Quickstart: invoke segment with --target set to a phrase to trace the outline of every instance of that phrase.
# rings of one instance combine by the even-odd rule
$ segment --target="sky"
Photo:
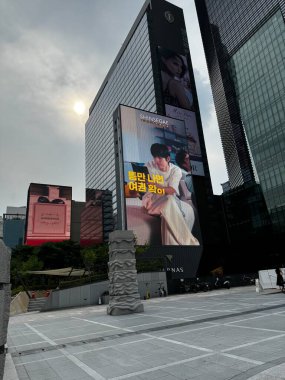
[[[145,0],[0,0],[0,215],[6,212],[6,206],[26,206],[27,192],[30,182],[68,186],[72,186],[72,198],[77,201],[85,201],[85,124],[88,118],[88,109],[101,85]],[[220,184],[228,180],[207,69],[194,2],[194,0],[172,0],[171,2],[184,10],[184,14],[196,84],[213,189],[215,194],[221,194],[222,189]],[[75,113],[73,107],[78,100],[86,104],[86,110],[81,116]]]

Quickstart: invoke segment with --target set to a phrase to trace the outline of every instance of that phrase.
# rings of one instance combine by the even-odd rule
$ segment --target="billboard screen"
[[[81,245],[86,246],[103,243],[103,200],[104,190],[86,189],[86,200],[85,207],[81,214],[80,242]]]
[[[36,184],[30,184],[28,195],[28,205],[26,235],[26,245],[39,245],[43,243],[52,241],[56,242],[70,239],[71,204],[72,196],[72,188],[70,187],[52,185]]]
[[[163,116],[124,106],[120,106],[121,131],[123,160],[123,173],[126,226],[128,230],[133,230],[139,245],[199,246],[201,242],[198,215],[195,205],[195,196],[192,181],[189,151],[189,143],[184,121]]]
[[[186,133],[188,149],[190,156],[192,171],[192,175],[204,176],[204,171],[200,144],[196,120],[196,116],[193,101],[193,97],[188,66],[186,56],[177,53],[171,50],[160,47],[158,47],[158,55],[160,63],[161,83],[166,116],[182,120],[185,122]]]

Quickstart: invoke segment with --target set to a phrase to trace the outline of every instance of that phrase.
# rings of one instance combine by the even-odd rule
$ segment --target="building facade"
[[[278,240],[285,231],[285,117],[285,61],[284,57],[285,41],[285,4],[283,0],[245,0],[233,2],[229,0],[195,0],[211,83],[228,173],[230,189],[241,188],[245,184],[259,183],[261,188],[272,225],[273,239]]]
[[[14,248],[18,245],[22,245],[24,242],[25,229],[26,217],[26,207],[12,207],[8,206],[6,210],[6,214],[3,215],[3,240],[6,246],[10,248]]]
[[[216,220],[217,212],[211,212],[211,203],[214,207],[213,195],[202,128],[197,97],[183,13],[181,9],[163,0],[157,0],[153,2],[147,0],[143,6],[93,102],[89,111],[89,118],[86,124],[86,188],[108,190],[112,192],[115,227],[121,227],[120,223],[116,223],[116,219],[120,212],[117,208],[123,207],[118,202],[116,184],[116,168],[115,161],[119,158],[114,133],[114,125],[113,114],[120,104],[149,112],[176,118],[184,121],[188,140],[197,208],[198,209],[204,247],[213,243],[217,239],[221,239],[215,230],[215,226],[220,225]],[[187,102],[178,104],[165,89],[165,79],[161,62],[172,53],[179,55],[185,78],[185,92],[188,98]]]

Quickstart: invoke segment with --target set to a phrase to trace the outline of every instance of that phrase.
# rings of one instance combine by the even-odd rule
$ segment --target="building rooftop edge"
[[[90,116],[96,103],[108,81],[115,68],[128,44],[132,36],[145,12],[152,0],[146,0],[141,9],[124,41],[110,68],[107,74],[96,95],[89,109],[89,116]]]

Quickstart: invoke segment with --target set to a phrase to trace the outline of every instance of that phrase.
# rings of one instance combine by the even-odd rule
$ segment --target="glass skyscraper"
[[[274,232],[281,234],[285,232],[285,76],[285,2],[281,0],[195,0],[215,104],[231,189],[241,186],[247,183],[260,183]]]
[[[157,111],[154,87],[154,82],[151,61],[151,56],[148,27],[147,16],[145,12],[141,12],[133,29],[131,37],[123,46],[102,85],[89,110],[89,118],[86,124],[85,145],[86,143],[86,188],[109,190],[113,193],[114,214],[116,215],[116,201],[115,190],[116,186],[115,167],[114,139],[113,134],[113,112],[120,103],[125,104],[155,112]]]
[[[218,230],[221,224],[216,222],[215,202],[213,196],[201,121],[187,36],[183,13],[182,9],[164,0],[147,1],[144,4],[94,100],[89,111],[89,118],[86,124],[86,188],[108,190],[112,192],[113,198],[113,213],[115,220],[115,229],[121,223],[116,224],[116,216],[120,219],[120,209],[121,205],[117,200],[116,175],[117,177],[115,161],[120,159],[116,154],[116,139],[114,135],[114,113],[120,104],[150,112],[156,113],[185,121],[185,128],[187,136],[192,169],[195,198],[199,215],[204,247],[219,240]],[[174,104],[170,96],[166,97],[163,85],[162,66],[163,55],[166,51],[178,55],[184,69],[187,79],[182,85],[191,107]],[[180,145],[177,139],[176,149]],[[176,247],[177,250],[184,247]],[[175,78],[177,82],[181,79]],[[213,228],[209,227],[212,223]]]

